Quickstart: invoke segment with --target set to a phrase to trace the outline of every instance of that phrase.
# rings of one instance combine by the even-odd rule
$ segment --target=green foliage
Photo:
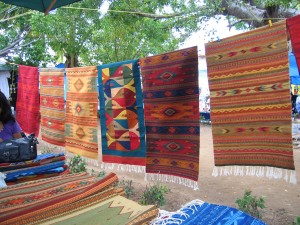
[[[87,170],[86,165],[87,167],[87,164],[85,160],[80,157],[82,156],[76,155],[75,156],[71,158],[68,164],[69,169],[71,172],[72,173],[86,172]]]
[[[257,197],[252,195],[250,190],[246,190],[242,199],[238,199],[236,200],[236,204],[238,204],[238,208],[242,211],[251,215],[252,216],[257,218],[261,218],[261,211],[260,213],[259,208],[261,209],[265,208],[265,204],[264,206],[265,200],[261,197],[257,198]]]
[[[105,171],[100,171],[97,175],[98,178],[103,179],[105,177],[106,173]],[[95,171],[93,168],[91,171],[91,175],[94,176],[96,176]]]
[[[296,217],[295,219],[295,223],[294,221],[293,225],[300,225],[300,217]]]
[[[132,185],[132,180],[126,180],[126,182],[123,178],[120,182],[119,180],[118,186],[121,187],[125,188],[124,189],[126,198],[129,198],[134,195],[134,187]]]
[[[97,177],[101,179],[105,177],[106,176],[106,172],[104,171],[100,171],[97,176]]]
[[[148,186],[147,184],[146,189],[143,193],[140,202],[143,205],[150,205],[154,204],[158,206],[162,206],[165,204],[166,200],[165,196],[169,191],[169,189],[165,186],[159,185],[159,183],[156,183],[158,184]]]

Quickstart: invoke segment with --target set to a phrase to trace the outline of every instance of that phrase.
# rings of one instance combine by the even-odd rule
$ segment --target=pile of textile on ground
[[[175,212],[170,212],[163,210],[159,210],[159,216],[150,223],[152,225],[207,225],[218,225],[224,224],[232,225],[230,224],[239,225],[266,225],[265,223],[237,209],[227,206],[218,205],[212,204],[199,200],[195,200],[185,205],[179,210]]]
[[[103,178],[96,177],[84,172],[83,173],[69,174],[13,185],[0,189],[0,224],[95,224],[93,225],[102,224],[110,225],[125,224],[131,225],[138,224],[147,224],[158,215],[158,210],[156,206],[151,205],[147,206],[143,206],[122,196],[124,193],[124,189],[115,187],[118,181],[116,174],[111,173]]]
[[[67,167],[65,160],[65,155],[62,153],[58,154],[50,153],[42,154],[38,155],[36,159],[27,161],[12,163],[0,163],[0,171],[5,177],[5,181],[7,185],[11,185],[28,181],[51,177],[60,175],[66,171]]]

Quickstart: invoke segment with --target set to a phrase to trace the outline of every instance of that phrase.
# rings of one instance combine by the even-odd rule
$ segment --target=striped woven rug
[[[235,165],[258,166],[269,166],[294,170],[293,151],[291,129],[291,110],[288,63],[287,34],[285,21],[274,23],[272,27],[267,26],[260,28],[216,42],[206,43],[206,54],[211,102],[211,114],[214,150],[215,166]]]
[[[66,150],[73,153],[93,159],[98,159],[98,99],[97,82],[98,72],[96,66],[89,66],[91,67],[73,68],[66,68],[67,87],[66,102],[66,111],[65,134]]]
[[[39,221],[43,219],[58,216],[49,212],[58,210],[62,207],[65,207],[71,204],[85,199],[98,194],[116,185],[118,178],[114,173],[110,173],[102,179],[90,175],[86,173],[78,173],[74,174],[65,175],[28,182],[10,186],[0,190],[0,224],[27,224]]]
[[[137,60],[129,60],[131,61],[126,61],[99,66],[99,82],[100,108],[102,143],[102,156],[103,162],[108,163],[126,164],[131,165],[145,166],[146,151],[145,146],[145,138],[144,115],[142,98],[140,74]]]
[[[38,137],[40,128],[40,118],[39,87],[39,75],[38,68],[36,67],[27,66],[19,65],[18,76],[18,87],[16,107],[16,118],[21,127],[24,132],[28,134],[33,133]]]
[[[43,140],[49,143],[59,146],[65,146],[65,137],[64,133],[65,121],[64,96],[64,69],[50,68],[52,69],[42,68],[41,67],[39,81],[40,79],[40,101],[41,123],[41,135]]]
[[[199,102],[198,71],[198,56],[197,47],[193,47],[159,55],[144,58],[140,59],[143,88],[146,132],[146,169],[147,177],[156,179],[154,175],[159,175],[158,179],[166,181],[180,183],[193,188],[197,188],[197,184],[199,168],[199,145],[200,141],[199,128],[200,123]],[[177,177],[185,178],[176,180]]]

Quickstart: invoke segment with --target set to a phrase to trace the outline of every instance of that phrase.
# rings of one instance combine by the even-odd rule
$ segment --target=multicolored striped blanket
[[[250,166],[267,166],[294,170],[293,150],[291,130],[291,110],[288,56],[286,22],[274,23],[272,27],[266,26],[215,42],[206,43],[206,54],[211,103],[211,115],[215,166],[237,165]],[[255,171],[254,175],[258,173],[263,176],[265,171]],[[237,171],[243,174],[247,171]]]

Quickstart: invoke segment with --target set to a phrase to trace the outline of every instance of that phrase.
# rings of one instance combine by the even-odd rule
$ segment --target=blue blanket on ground
[[[239,210],[232,207],[212,204],[207,203],[200,200],[196,200],[187,204],[180,209],[176,212],[168,212],[161,209],[160,214],[155,220],[151,221],[151,225],[206,225],[267,225],[260,220],[249,215]]]

